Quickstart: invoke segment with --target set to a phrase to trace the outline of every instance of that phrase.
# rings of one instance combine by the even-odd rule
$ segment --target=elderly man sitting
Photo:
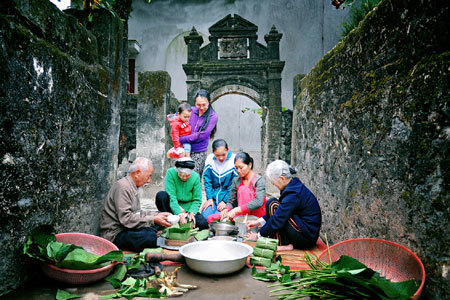
[[[138,197],[138,188],[150,183],[153,172],[153,167],[150,160],[139,156],[132,164],[129,169],[129,175],[117,181],[111,188],[106,198],[101,218],[101,236],[117,245],[120,249],[139,252],[146,248],[156,248],[158,225],[168,227],[172,225],[167,220],[167,216],[171,214],[167,212],[158,213],[140,210],[140,203]]]

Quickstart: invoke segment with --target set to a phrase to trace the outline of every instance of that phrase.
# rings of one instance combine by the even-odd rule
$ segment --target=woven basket
[[[337,243],[329,247],[332,261],[338,260],[341,255],[346,255],[356,259],[375,271],[379,271],[381,275],[389,279],[394,282],[409,280],[413,279],[420,282],[420,286],[412,298],[414,300],[419,299],[424,285],[426,276],[424,266],[418,257],[410,250],[403,246],[393,242],[380,239],[370,238],[360,238],[356,239],[352,239]],[[328,250],[324,250],[319,256],[319,259],[330,264]]]

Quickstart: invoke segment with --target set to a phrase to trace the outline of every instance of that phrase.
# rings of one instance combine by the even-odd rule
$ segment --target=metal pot
[[[184,245],[179,250],[180,254],[184,257],[189,268],[200,273],[212,275],[227,274],[237,271],[244,267],[248,256],[253,253],[253,248],[245,244],[232,241],[200,241]]]
[[[246,215],[248,216],[242,215],[241,216],[235,217],[234,220],[235,223],[238,228],[239,231],[238,236],[242,237],[248,232],[246,227],[246,223],[243,221],[249,221],[258,220],[259,218],[255,216],[251,215]],[[257,233],[259,229],[257,227],[253,228],[249,231]]]
[[[239,231],[238,227],[234,225],[224,223],[214,222],[210,224],[210,228],[215,234],[215,236],[225,236],[234,235],[238,233]]]

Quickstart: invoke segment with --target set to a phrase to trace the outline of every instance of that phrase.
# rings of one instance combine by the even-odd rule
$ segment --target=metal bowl
[[[330,264],[330,255],[332,261],[336,261],[342,255],[346,255],[357,259],[364,264],[369,267],[380,272],[381,275],[389,279],[393,282],[396,282],[413,279],[420,282],[420,286],[411,300],[419,299],[424,285],[426,276],[424,266],[418,257],[410,250],[403,246],[393,242],[385,240],[372,238],[360,238],[343,241],[329,247],[330,254],[325,250],[319,255],[319,259]]]
[[[239,232],[238,234],[241,238],[242,237],[248,232],[246,227],[246,223],[243,221],[251,221],[258,220],[259,218],[255,216],[251,215],[246,216],[244,215],[240,215],[242,216],[235,217],[234,220],[235,223],[238,228]],[[253,228],[249,231],[257,233],[259,229],[257,227]]]
[[[215,234],[215,236],[226,236],[230,235],[237,234],[239,230],[237,226],[229,224],[217,222],[214,222],[210,224],[211,231],[212,230]]]
[[[197,272],[210,275],[217,275],[233,273],[243,268],[249,255],[253,254],[253,248],[245,244],[232,241],[223,241],[218,240],[214,241],[200,241],[184,245],[179,250],[180,254],[184,257],[189,268]]]

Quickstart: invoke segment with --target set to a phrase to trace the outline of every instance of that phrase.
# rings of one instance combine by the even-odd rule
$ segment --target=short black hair
[[[178,112],[180,115],[183,111],[187,111],[192,112],[192,108],[190,104],[186,102],[181,103],[178,107]]]

